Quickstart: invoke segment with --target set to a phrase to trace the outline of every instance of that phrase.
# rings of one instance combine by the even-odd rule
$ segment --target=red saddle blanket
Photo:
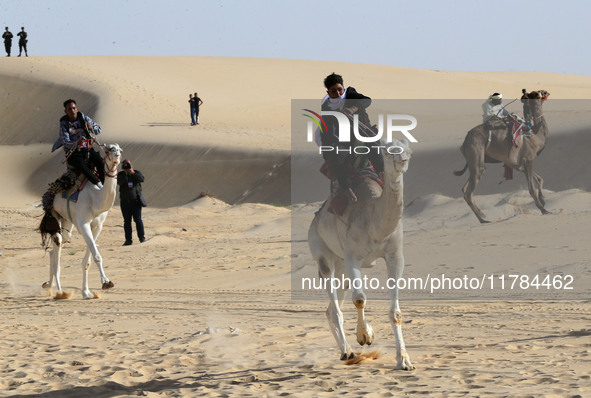
[[[516,119],[508,118],[509,121],[511,126],[512,138],[513,145],[518,148],[517,139],[518,137],[527,131],[528,131],[528,128],[525,122],[521,120]]]

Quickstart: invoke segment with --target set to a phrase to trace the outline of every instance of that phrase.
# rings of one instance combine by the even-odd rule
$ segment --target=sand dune
[[[166,174],[167,186],[160,188],[146,183],[145,192],[152,205],[159,207],[180,205],[194,199],[203,191],[209,191],[228,202],[247,201],[289,204],[283,182],[290,171],[285,163],[290,147],[290,104],[292,99],[319,98],[323,95],[322,79],[329,71],[336,70],[344,75],[347,83],[360,87],[374,98],[407,99],[477,99],[469,105],[478,116],[480,102],[494,90],[505,92],[507,98],[520,95],[521,88],[544,88],[552,93],[551,100],[583,99],[591,97],[591,78],[556,74],[511,72],[505,73],[431,71],[369,65],[265,59],[192,57],[32,57],[25,59],[4,60],[0,65],[0,78],[6,90],[7,106],[0,110],[0,145],[11,145],[10,150],[19,151],[18,145],[53,142],[57,134],[57,121],[63,113],[62,100],[72,97],[78,100],[80,109],[99,121],[102,127],[101,142],[117,142],[125,148],[124,156],[138,159],[146,175],[152,175],[160,182]],[[31,201],[42,193],[47,183],[60,175],[62,152],[57,152],[48,160],[46,151],[34,156],[25,152],[16,154],[18,158],[29,157],[29,165],[18,179],[28,180],[23,194]],[[435,120],[436,127],[421,130],[421,147],[415,149],[415,157],[422,156],[419,150],[457,150],[466,131],[476,123],[470,120],[454,131],[443,134],[438,126],[441,120]],[[581,124],[589,126],[589,112],[582,111],[571,117],[563,117],[551,127],[553,133],[581,131]],[[188,121],[188,93],[198,91],[205,102],[202,108],[200,126],[190,127]],[[584,129],[574,147],[582,151],[587,135]],[[197,180],[186,192],[186,175]],[[205,166],[212,175],[204,179],[202,171]],[[462,158],[450,152],[454,162],[461,163]],[[219,179],[219,175],[236,176],[234,180]],[[548,107],[559,107],[560,101],[550,101]],[[264,179],[270,170],[274,170],[274,178]],[[423,174],[424,167],[419,164],[414,168]],[[174,199],[162,193],[175,191]],[[565,170],[581,169],[567,164]],[[209,164],[213,158],[224,163]],[[436,191],[452,195],[436,186]],[[575,182],[570,188],[580,187]]]
[[[280,60],[188,57],[31,57],[0,60],[0,80],[5,88],[5,106],[0,109],[0,185],[0,276],[4,298],[0,299],[0,396],[30,397],[195,396],[404,396],[586,396],[591,394],[590,352],[591,280],[588,237],[591,202],[587,156],[591,90],[591,78],[558,74],[424,71],[380,66]],[[380,358],[352,366],[343,364],[325,319],[326,293],[300,290],[298,277],[318,274],[307,247],[307,227],[327,192],[327,181],[318,173],[318,155],[291,152],[290,100],[322,97],[322,77],[333,71],[342,73],[348,82],[376,98],[480,101],[494,90],[518,96],[522,87],[547,89],[552,95],[545,108],[551,132],[550,142],[534,166],[544,179],[547,208],[552,214],[543,217],[530,198],[521,175],[501,184],[502,167],[490,164],[475,197],[493,223],[481,226],[459,194],[466,177],[455,177],[451,172],[464,166],[458,148],[478,113],[478,107],[452,118],[446,108],[424,120],[405,181],[405,277],[474,278],[496,283],[481,289],[408,289],[401,292],[405,340],[416,371],[394,372],[394,344],[383,291],[369,291],[368,318],[378,337],[371,349],[353,348],[359,352],[380,351]],[[147,242],[123,247],[122,219],[117,205],[111,210],[99,240],[106,271],[116,288],[102,292],[95,266],[90,269],[90,285],[103,299],[81,300],[81,263],[85,247],[78,233],[63,248],[61,282],[74,299],[56,302],[40,287],[48,275],[48,257],[35,230],[40,220],[39,198],[48,183],[61,174],[63,153],[49,153],[65,98],[75,96],[82,110],[102,124],[101,142],[118,142],[147,178],[144,189],[150,205],[144,212]],[[204,101],[201,126],[189,127],[187,96],[197,90]],[[535,286],[534,276],[572,277],[572,288]],[[343,310],[349,342],[353,344],[356,310],[347,298]],[[509,282],[510,275],[527,276],[529,285],[500,286],[500,276]],[[384,263],[363,268],[368,276],[384,280]],[[304,174],[303,188],[290,182],[293,171]]]

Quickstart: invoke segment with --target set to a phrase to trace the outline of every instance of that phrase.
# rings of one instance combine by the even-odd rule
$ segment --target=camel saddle
[[[51,213],[53,206],[53,202],[55,197],[58,193],[62,193],[62,197],[66,199],[70,196],[70,201],[74,195],[73,202],[77,201],[78,192],[82,190],[87,180],[81,172],[68,164],[66,172],[53,182],[49,184],[47,191],[42,195],[42,205],[46,213]]]
[[[487,120],[484,124],[486,129],[490,131],[494,130],[507,129],[508,131],[507,135],[512,141],[514,146],[518,148],[517,139],[521,134],[527,136],[531,134],[531,129],[528,123],[517,115],[513,114],[511,116],[506,118],[502,118],[494,117]]]
[[[518,148],[517,139],[520,135],[529,136],[531,135],[531,129],[529,125],[522,119],[516,115],[512,115],[513,117],[509,118],[509,123],[511,134],[512,141],[514,146]]]
[[[352,181],[352,188],[359,202],[381,197],[382,189],[384,184],[375,171],[374,167],[370,165],[357,171],[350,168],[350,177]],[[328,162],[325,162],[320,170],[324,175],[331,179],[331,197],[328,211],[339,216],[343,215],[350,201],[349,195],[347,190],[341,188],[336,178],[333,178],[333,174]]]
[[[74,168],[69,164],[66,172],[53,182],[49,184],[47,191],[42,195],[42,205],[45,213],[38,229],[42,234],[44,243],[46,234],[52,235],[61,231],[59,222],[52,212],[54,199],[57,194],[61,192],[62,197],[70,201],[76,202],[78,197],[79,192],[83,189],[88,180],[82,173]]]
[[[72,186],[67,190],[61,193],[63,198],[75,203],[77,202],[79,193],[80,193],[87,183],[88,179],[81,173],[79,173],[75,181],[73,186]]]

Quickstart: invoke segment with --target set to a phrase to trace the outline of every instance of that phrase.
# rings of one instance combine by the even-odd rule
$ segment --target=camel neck
[[[535,135],[539,135],[539,133],[541,133],[545,139],[547,136],[548,130],[547,126],[543,113],[539,113],[541,114],[535,116],[534,118],[534,122],[533,131]]]
[[[381,223],[376,226],[378,235],[386,236],[392,233],[402,216],[403,204],[403,173],[398,173],[394,176],[390,177],[386,175],[382,194],[378,200],[377,198],[377,214],[382,214]]]
[[[111,177],[106,174],[104,185],[100,192],[99,198],[100,204],[99,209],[99,213],[110,210],[114,203],[116,195],[117,181],[116,182],[117,177]]]

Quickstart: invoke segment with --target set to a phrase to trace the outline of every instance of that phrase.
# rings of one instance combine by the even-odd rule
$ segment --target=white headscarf
[[[332,98],[328,95],[327,95],[323,98],[322,103],[323,105],[327,100],[328,102],[327,106],[330,110],[335,111],[341,111],[343,108],[345,103],[346,89],[342,96],[341,94],[338,98]]]
[[[327,107],[332,111],[340,111],[344,108],[346,91],[343,94],[337,98],[332,98],[327,94],[322,100],[322,105],[328,101]],[[315,141],[318,146],[322,146],[320,134],[321,133],[319,128],[316,128],[315,133]]]

